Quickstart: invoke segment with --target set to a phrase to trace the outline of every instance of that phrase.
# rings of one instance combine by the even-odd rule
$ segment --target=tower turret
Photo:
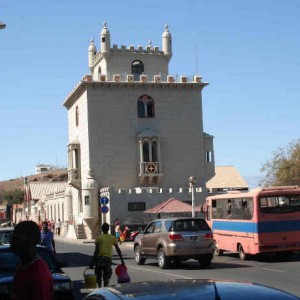
[[[164,53],[168,58],[168,61],[172,56],[172,38],[168,28],[168,26],[166,23],[165,28],[162,37],[162,50]]]
[[[101,54],[110,53],[111,48],[110,47],[110,35],[109,31],[107,27],[107,23],[105,22],[104,22],[102,31],[101,32]]]
[[[91,39],[90,44],[88,50],[88,59],[89,67],[91,74],[93,74],[94,66],[93,67],[93,62],[95,55],[97,51],[96,47],[94,43],[94,39]]]

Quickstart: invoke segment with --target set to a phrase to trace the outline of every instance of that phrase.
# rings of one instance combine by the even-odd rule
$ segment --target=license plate
[[[198,237],[196,236],[192,236],[191,235],[190,240],[195,241],[196,241]]]

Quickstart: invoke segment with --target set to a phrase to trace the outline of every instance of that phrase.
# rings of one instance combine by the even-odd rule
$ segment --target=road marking
[[[286,271],[274,269],[266,268],[262,268],[262,270],[272,271],[277,272],[286,272]]]
[[[139,267],[134,267],[126,265],[128,267],[132,269],[147,271],[161,274],[165,275],[174,276],[172,277],[177,277],[185,279],[193,279],[193,277],[191,277],[183,276],[171,273],[160,271],[148,269],[143,268]]]

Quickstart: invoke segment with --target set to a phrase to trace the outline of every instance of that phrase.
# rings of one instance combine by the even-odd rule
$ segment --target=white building
[[[214,176],[213,136],[203,132],[202,90],[208,83],[202,82],[200,75],[190,78],[185,75],[176,78],[169,74],[169,63],[172,56],[172,38],[166,24],[162,37],[162,48],[150,44],[144,48],[140,46],[111,46],[111,35],[105,22],[100,35],[100,48],[98,52],[92,39],[88,49],[88,61],[90,73],[83,78],[66,98],[63,104],[68,110],[69,143],[68,148],[68,179],[69,185],[66,190],[64,203],[65,217],[72,223],[83,226],[88,237],[98,218],[111,224],[117,219],[126,224],[146,222],[148,217],[143,211],[172,197],[186,201],[192,201],[189,186],[189,179],[191,175],[196,177],[195,188],[195,205],[201,204],[206,196],[206,182]],[[107,196],[109,201],[99,214],[99,200],[100,196]]]

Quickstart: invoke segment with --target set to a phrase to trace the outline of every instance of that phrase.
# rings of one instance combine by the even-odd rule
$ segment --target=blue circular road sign
[[[108,197],[104,196],[100,198],[100,201],[101,205],[106,205],[110,202],[109,201]]]
[[[105,214],[109,211],[109,207],[104,205],[104,206],[101,207],[101,211],[104,215]]]

